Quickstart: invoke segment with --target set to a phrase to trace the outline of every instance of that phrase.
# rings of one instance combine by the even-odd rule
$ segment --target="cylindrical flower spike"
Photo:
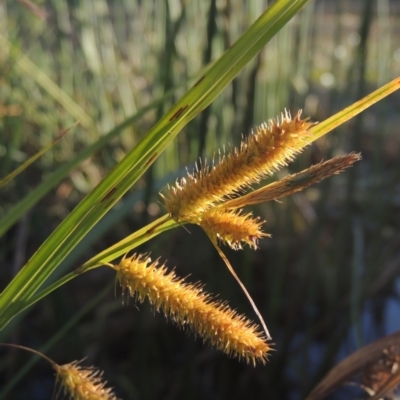
[[[106,388],[105,386],[107,382],[103,381],[102,376],[102,372],[94,368],[82,368],[77,360],[73,362],[62,366],[55,364],[53,366],[57,374],[57,379],[63,389],[65,394],[72,400],[118,400],[116,396],[112,393],[112,388]]]
[[[117,279],[121,284],[123,291],[128,290],[130,295],[136,297],[141,303],[147,297],[157,310],[162,310],[166,316],[170,317],[176,322],[184,327],[188,326],[193,332],[209,342],[215,347],[230,355],[256,363],[256,361],[266,362],[267,355],[271,348],[257,327],[243,316],[239,315],[224,303],[212,301],[209,294],[204,293],[201,286],[185,283],[183,279],[177,278],[174,272],[168,272],[165,265],[159,265],[158,261],[152,262],[147,255],[134,255],[131,257],[122,259],[121,263],[112,267],[117,271]]]
[[[300,111],[293,120],[287,111],[276,121],[271,120],[257,128],[248,138],[242,141],[239,149],[234,148],[232,152],[223,156],[218,165],[206,166],[184,178],[173,187],[168,187],[167,191],[162,195],[167,209],[174,220],[195,223],[199,223],[202,214],[215,204],[221,203],[247,186],[259,181],[264,177],[271,174],[286,164],[307,145],[308,130],[313,124],[306,119],[301,121]]]
[[[251,213],[245,214],[240,213],[243,210],[225,210],[216,208],[212,208],[204,213],[201,220],[200,225],[213,241],[216,242],[219,240],[225,243],[233,249],[236,250],[242,249],[242,243],[248,244],[252,249],[257,249],[258,240],[269,235],[261,231],[261,227],[264,221],[260,220],[260,218],[254,218]]]

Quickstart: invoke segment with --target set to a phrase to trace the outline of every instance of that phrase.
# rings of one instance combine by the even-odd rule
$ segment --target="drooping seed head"
[[[123,291],[128,291],[130,295],[136,297],[141,303],[147,297],[156,310],[161,310],[174,321],[183,327],[187,327],[215,347],[230,355],[255,363],[259,361],[265,363],[267,355],[271,348],[261,333],[258,327],[231,309],[224,303],[212,301],[210,295],[203,292],[202,286],[185,283],[183,279],[177,277],[174,272],[168,272],[164,265],[160,266],[158,261],[152,262],[147,255],[134,255],[130,258],[125,258],[117,265],[112,266],[117,272],[117,279],[121,284]]]

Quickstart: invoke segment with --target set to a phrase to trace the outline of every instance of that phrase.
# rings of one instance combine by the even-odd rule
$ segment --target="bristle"
[[[201,220],[200,225],[210,237],[214,241],[220,240],[235,250],[242,249],[242,243],[247,244],[252,248],[256,250],[257,246],[258,240],[269,235],[261,231],[261,227],[264,222],[258,218],[254,218],[251,213],[246,214],[242,214],[242,210],[221,210],[213,208],[204,213]]]
[[[271,348],[256,326],[245,318],[229,308],[225,303],[212,301],[209,294],[204,293],[200,285],[186,284],[183,279],[177,278],[174,272],[168,272],[164,265],[160,266],[157,261],[151,262],[147,255],[133,255],[132,257],[124,258],[119,265],[113,267],[117,272],[117,278],[124,291],[128,290],[130,295],[136,297],[141,303],[147,297],[156,310],[161,310],[168,316],[183,327],[189,327],[193,332],[209,342],[215,347],[230,355],[253,362],[260,361],[265,364],[267,355]]]
[[[347,168],[351,167],[355,162],[361,159],[360,153],[352,153],[347,155],[335,157],[331,159],[312,166],[311,167],[296,174],[290,175],[280,180],[254,191],[223,203],[220,208],[240,208],[249,205],[257,204],[287,196],[302,190],[313,184],[317,183],[330,176],[341,173]]]
[[[105,388],[106,382],[102,380],[102,372],[91,367],[86,369],[79,366],[79,361],[74,361],[74,362],[60,366],[56,364],[54,365],[57,375],[57,379],[63,389],[65,394],[72,400],[118,400],[116,396],[112,393],[112,388]]]
[[[173,186],[168,188],[162,195],[167,209],[174,220],[198,223],[198,219],[201,214],[214,205],[226,200],[247,186],[259,181],[264,177],[270,175],[293,159],[307,144],[306,139],[308,135],[307,131],[313,124],[306,119],[300,120],[300,111],[293,120],[286,111],[281,117],[280,121],[270,121],[261,125],[246,139],[242,141],[239,149],[235,148],[228,154],[222,157],[220,163],[214,166],[203,166],[201,170],[193,173],[182,179]]]

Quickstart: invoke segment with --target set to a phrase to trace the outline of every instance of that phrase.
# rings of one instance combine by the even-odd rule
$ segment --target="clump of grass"
[[[256,249],[258,240],[269,235],[261,231],[262,220],[245,213],[240,208],[248,205],[281,197],[302,189],[320,179],[339,172],[340,166],[334,173],[334,163],[323,163],[324,167],[311,168],[274,185],[250,193],[244,196],[237,196],[242,191],[288,162],[308,143],[309,128],[307,120],[293,119],[285,113],[281,120],[271,121],[261,127],[230,154],[221,156],[221,162],[217,165],[206,166],[178,183],[165,194],[166,205],[171,217],[178,222],[192,222],[202,226],[233,273],[229,263],[218,246],[217,240],[225,243],[235,249],[240,249],[244,243]],[[32,258],[19,281],[15,279],[16,284],[2,296],[4,309],[3,326],[18,312],[25,306],[48,276],[106,212],[137,180],[159,155],[172,138],[187,122],[210,102],[212,96],[205,96],[204,91],[196,96],[185,97],[185,101],[190,100],[190,104],[177,103],[176,108],[161,121],[170,123],[164,136],[170,139],[162,140],[161,130],[150,130],[145,141],[137,147],[136,157],[127,158],[118,171],[122,175],[112,174],[106,183],[82,204],[78,211],[62,227]],[[206,83],[212,76],[214,88],[219,84],[220,88],[214,90],[206,89],[211,93],[217,93],[225,84],[219,76],[221,72],[208,75],[202,84]],[[79,376],[79,369],[75,363],[68,364],[66,378]],[[258,41],[248,40],[247,44],[262,46],[256,29],[252,37]],[[239,65],[239,61],[250,57],[250,53],[245,57],[236,57],[235,66]],[[233,71],[230,60],[225,66],[226,71]],[[186,319],[179,319],[172,313],[173,319],[186,324]],[[131,281],[127,280],[125,290],[130,290]],[[277,14],[270,14],[274,16],[274,26],[277,26]],[[97,383],[96,375],[87,374]],[[229,50],[229,54],[238,47],[233,45]],[[131,180],[124,179],[128,176],[135,175]],[[158,293],[154,292],[153,300],[157,298]],[[219,171],[219,175],[213,174],[214,170]],[[237,171],[241,171],[242,175],[235,175]],[[219,306],[214,304],[212,312]],[[98,198],[104,203],[98,205]],[[79,397],[78,390],[73,397]],[[247,358],[239,352],[239,357]],[[150,238],[151,230],[146,232]],[[76,383],[73,388],[81,387]],[[87,128],[93,124],[89,121]],[[343,169],[353,163],[349,162]],[[180,122],[184,116],[186,121]],[[198,104],[198,108],[191,105]],[[10,304],[18,306],[13,308]],[[78,382],[77,378],[71,380]]]

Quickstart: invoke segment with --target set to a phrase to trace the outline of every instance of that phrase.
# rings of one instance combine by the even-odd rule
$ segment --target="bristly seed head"
[[[239,148],[234,148],[231,153],[224,155],[217,165],[205,165],[199,170],[176,182],[175,186],[169,187],[162,195],[166,208],[174,220],[198,223],[203,213],[213,206],[230,198],[246,187],[259,181],[284,166],[307,145],[308,130],[313,124],[308,119],[300,120],[301,110],[293,120],[286,110],[279,120],[271,120],[258,127],[248,138],[243,140]]]
[[[261,231],[261,227],[264,222],[259,218],[254,218],[251,213],[246,214],[242,214],[242,210],[221,210],[217,208],[213,208],[204,213],[201,220],[200,225],[214,242],[220,240],[235,250],[242,249],[242,243],[248,244],[252,249],[257,249],[258,240],[264,237],[271,236]]]
[[[59,383],[64,390],[64,393],[72,400],[119,400],[112,392],[112,388],[107,388],[104,386],[108,383],[102,380],[102,372],[92,367],[86,368],[82,368],[77,360],[73,362],[62,366],[55,364],[53,365],[57,374],[57,379]]]
[[[112,267],[117,271],[117,279],[120,283],[123,291],[128,290],[129,294],[136,297],[141,303],[147,297],[156,310],[163,310],[164,314],[172,319],[183,327],[189,327],[193,332],[209,342],[215,347],[230,355],[256,363],[256,361],[266,362],[267,355],[271,348],[257,326],[231,309],[224,303],[212,301],[210,295],[203,292],[202,286],[185,283],[183,279],[177,278],[174,272],[168,272],[164,265],[160,266],[158,261],[152,262],[147,255],[134,255],[131,257],[122,259],[121,263]]]

